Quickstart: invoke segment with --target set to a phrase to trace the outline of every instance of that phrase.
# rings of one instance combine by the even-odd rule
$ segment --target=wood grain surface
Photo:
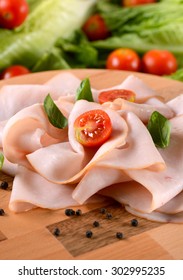
[[[82,210],[82,215],[69,217],[65,215],[65,209],[53,211],[46,209],[42,209],[38,208],[24,213],[16,214],[9,210],[8,205],[10,197],[13,178],[0,172],[0,183],[4,180],[8,181],[9,185],[7,190],[0,189],[0,208],[4,209],[6,215],[0,216],[0,260],[17,259],[41,259],[45,260],[50,259],[114,259],[137,259],[141,260],[146,259],[168,260],[183,259],[183,224],[163,224],[155,222],[151,222],[137,217],[139,223],[137,227],[131,226],[131,220],[135,217],[125,211],[123,207],[113,201],[108,201],[99,205],[97,204],[74,207],[75,212],[78,208]],[[75,75],[82,79],[89,76],[92,87],[100,88],[112,86],[120,82],[131,73],[121,71],[89,70],[71,70]],[[132,73],[141,78],[150,86],[155,89],[167,100],[168,100],[183,92],[183,83],[164,78],[138,73]],[[60,71],[53,71],[51,72],[45,72],[23,76],[0,82],[0,87],[6,84],[35,84],[33,83],[42,84]],[[105,208],[107,213],[112,214],[111,218],[100,212],[101,208]],[[86,237],[86,230],[91,230],[93,234],[91,238]],[[123,239],[116,238],[116,232],[123,232]],[[96,227],[93,226],[93,221],[98,221],[100,226]],[[56,236],[55,231],[58,227],[60,234]]]

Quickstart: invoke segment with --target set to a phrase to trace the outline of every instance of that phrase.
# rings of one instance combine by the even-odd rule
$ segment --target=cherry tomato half
[[[108,55],[106,63],[106,68],[109,69],[123,70],[130,71],[140,71],[141,67],[141,60],[137,53],[131,49],[125,48],[120,48],[113,51]]]
[[[95,15],[90,16],[88,20],[85,23],[82,28],[84,32],[90,41],[101,40],[106,39],[109,35],[109,31],[103,19],[99,14],[95,14]]]
[[[140,5],[145,4],[155,3],[158,1],[154,0],[122,0],[122,6],[123,6],[127,7]]]
[[[29,7],[27,2],[25,1],[27,0],[1,0],[0,3],[0,26],[3,28],[12,29],[21,25],[25,20],[29,12]]]
[[[103,91],[99,93],[98,99],[100,104],[110,101],[114,101],[115,99],[120,98],[127,100],[131,102],[134,102],[135,98],[135,93],[129,90],[123,89],[112,89],[114,90]]]
[[[0,74],[0,78],[2,79],[6,79],[21,75],[27,74],[30,73],[29,69],[23,66],[19,65],[14,65],[12,66],[11,66],[6,69]]]
[[[142,70],[146,73],[158,75],[169,75],[177,70],[177,61],[174,55],[170,52],[166,50],[151,50],[144,54],[144,55],[142,58]]]
[[[75,135],[78,142],[87,147],[97,147],[101,145],[110,137],[112,130],[112,126],[110,118],[106,112],[102,110],[98,109],[99,110],[91,110],[84,113],[77,118],[74,123]]]

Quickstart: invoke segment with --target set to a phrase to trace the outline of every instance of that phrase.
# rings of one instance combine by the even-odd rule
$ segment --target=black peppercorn
[[[89,231],[86,231],[86,236],[87,238],[91,238],[93,234],[91,230],[87,230]]]
[[[79,209],[78,210],[77,209],[75,213],[77,216],[81,216],[82,215],[82,211]]]
[[[65,211],[65,215],[70,216],[71,216],[75,215],[75,211],[72,209],[66,209]]]
[[[107,213],[106,216],[107,219],[112,219],[112,214],[111,213]]]
[[[136,219],[132,219],[131,221],[131,225],[135,227],[139,226],[138,225],[138,220]]]
[[[55,236],[59,236],[60,234],[61,233],[59,228],[55,228],[53,232],[53,233]]]
[[[101,208],[100,211],[100,213],[104,214],[108,211],[104,208]]]
[[[99,227],[99,225],[100,225],[98,221],[94,221],[93,224],[94,227]]]
[[[5,215],[5,212],[1,207],[0,212],[0,216],[1,216]]]
[[[117,232],[116,234],[116,238],[121,239],[123,239],[123,233],[121,232]]]
[[[8,182],[6,181],[2,181],[1,186],[0,184],[0,188],[6,190],[8,187]]]

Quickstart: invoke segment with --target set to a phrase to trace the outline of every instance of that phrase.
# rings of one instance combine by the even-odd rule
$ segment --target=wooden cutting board
[[[12,213],[8,208],[8,206],[13,178],[7,176],[1,172],[0,175],[0,183],[4,180],[9,181],[9,186],[7,190],[0,189],[0,208],[4,209],[6,214],[0,217],[0,260],[17,259],[69,259],[73,260],[92,259],[120,259],[133,260],[137,259],[141,260],[146,259],[162,260],[183,259],[183,224],[163,224],[155,222],[151,222],[144,219],[138,218],[139,225],[136,227],[132,227],[130,221],[135,217],[124,210],[122,206],[109,200],[102,204],[88,205],[79,207],[82,211],[83,215],[68,217],[65,214],[65,209],[54,211],[38,208],[34,210],[18,214]],[[131,73],[130,72],[98,70],[71,70],[75,75],[82,79],[89,76],[92,87],[100,88],[114,85],[120,82]],[[135,73],[135,75],[141,78],[150,86],[155,89],[167,100],[168,100],[183,92],[183,83],[150,75]],[[51,77],[57,74],[58,71],[45,72],[23,76],[0,82],[0,87],[5,84],[15,84],[34,83],[41,84]],[[112,218],[110,219],[100,212],[101,208],[105,208],[107,212],[111,214]],[[124,239],[120,240],[116,238],[116,232],[122,232],[124,235]],[[92,238],[86,238],[85,234],[87,230],[92,230],[93,234]],[[58,237],[54,234],[55,228],[59,228],[61,233]],[[99,221],[100,227],[93,227],[93,221]],[[72,209],[77,210],[78,206]]]

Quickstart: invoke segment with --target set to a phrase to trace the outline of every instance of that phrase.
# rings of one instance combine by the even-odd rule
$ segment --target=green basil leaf
[[[4,161],[4,156],[1,152],[0,154],[0,171],[2,169]]]
[[[94,101],[93,98],[91,90],[90,82],[88,78],[87,78],[82,81],[81,82],[81,83],[78,89],[77,88],[76,96],[76,100],[80,100],[82,99],[92,102]]]
[[[52,125],[56,127],[61,129],[67,126],[68,124],[67,118],[65,118],[65,117],[61,112],[54,102],[50,95],[51,94],[48,94],[45,99],[44,102],[44,108],[49,120]]]
[[[157,111],[154,111],[151,115],[147,127],[149,131],[156,146],[160,148],[165,148],[169,145],[170,139],[171,126],[169,120],[162,115]]]

